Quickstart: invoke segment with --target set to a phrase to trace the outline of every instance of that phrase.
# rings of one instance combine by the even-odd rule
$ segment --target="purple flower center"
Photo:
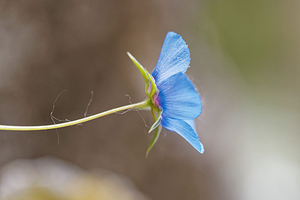
[[[151,98],[152,102],[153,103],[155,107],[159,108],[159,104],[158,93],[157,91]],[[151,89],[151,83],[149,83],[148,93],[150,93]]]
[[[159,107],[159,102],[158,95],[159,94],[155,93],[152,98],[152,102],[158,109]]]

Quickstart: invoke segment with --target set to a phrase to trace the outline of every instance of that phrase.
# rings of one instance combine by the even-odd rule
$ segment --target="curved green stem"
[[[0,130],[15,131],[31,131],[48,130],[55,129],[72,126],[75,125],[90,121],[104,116],[115,113],[120,111],[127,110],[133,108],[143,109],[148,107],[149,105],[149,101],[148,99],[144,101],[137,103],[116,108],[100,113],[87,117],[79,119],[72,121],[67,122],[58,124],[47,125],[31,126],[22,126],[4,125],[0,125]]]

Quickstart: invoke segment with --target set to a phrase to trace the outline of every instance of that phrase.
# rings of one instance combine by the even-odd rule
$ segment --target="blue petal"
[[[194,119],[200,115],[202,110],[202,106],[200,96],[194,87],[192,83],[187,77],[184,73],[177,73],[157,86],[159,91],[158,96],[159,104],[162,110],[162,116],[164,117],[178,119]]]
[[[186,121],[175,119],[167,118],[163,118],[162,121],[162,125],[168,130],[175,132],[181,136],[192,145],[195,149],[201,153],[205,152],[204,151],[204,148],[202,143],[199,140],[198,136],[196,132]]]
[[[152,71],[152,75],[156,81],[156,84],[160,84],[163,81],[173,75],[179,73],[177,72],[181,72],[185,73],[190,63],[190,53],[187,45],[180,35],[173,32],[169,32],[166,36],[162,48],[160,55],[155,68],[153,72]]]
[[[190,125],[193,129],[196,133],[195,123],[194,120],[183,120]]]

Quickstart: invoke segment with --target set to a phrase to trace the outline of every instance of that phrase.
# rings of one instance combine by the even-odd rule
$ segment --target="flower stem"
[[[15,131],[31,131],[48,130],[55,129],[72,126],[75,125],[90,121],[104,116],[115,113],[120,111],[127,110],[132,108],[136,108],[140,109],[147,108],[149,105],[149,99],[145,100],[145,101],[116,108],[100,113],[87,117],[79,119],[72,121],[67,122],[58,124],[45,125],[33,126],[22,126],[4,125],[0,125],[0,130]]]

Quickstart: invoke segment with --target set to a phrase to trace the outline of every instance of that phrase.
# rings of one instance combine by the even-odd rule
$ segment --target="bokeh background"
[[[160,0],[143,1],[129,0],[125,1],[109,0],[59,0],[27,1],[0,0],[0,124],[30,125],[52,124],[50,114],[55,101],[54,116],[62,120],[83,117],[93,92],[92,101],[88,109],[88,114],[93,114],[115,107],[143,100],[145,96],[142,77],[126,55],[129,50],[150,72],[154,67],[167,31],[174,31],[182,35],[191,50],[191,66],[187,73],[193,81],[201,95],[203,103],[203,112],[197,120],[197,131],[206,151],[202,156],[176,134],[164,131],[149,157],[145,158],[146,149],[152,137],[147,132],[152,122],[150,112],[131,112],[113,115],[78,126],[58,130],[23,133],[0,131],[0,199],[150,199],[167,200],[195,199],[215,200],[300,199],[300,92],[300,55],[300,1],[266,0],[243,1],[239,0]],[[56,101],[57,95],[66,90]]]

